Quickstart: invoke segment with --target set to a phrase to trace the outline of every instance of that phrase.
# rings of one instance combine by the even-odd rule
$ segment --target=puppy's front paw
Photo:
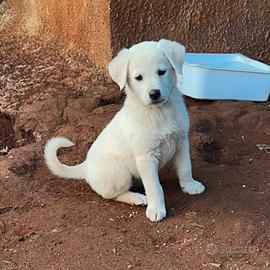
[[[147,218],[154,222],[156,222],[162,220],[166,215],[166,211],[165,206],[148,206],[146,212],[146,214]]]
[[[182,187],[183,192],[187,193],[191,195],[194,195],[203,193],[205,190],[205,186],[201,183],[198,181],[192,179],[192,180],[189,181],[183,184],[181,184],[181,189]]]

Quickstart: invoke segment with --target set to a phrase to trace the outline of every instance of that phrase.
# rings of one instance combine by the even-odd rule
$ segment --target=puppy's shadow
[[[132,188],[131,186],[130,191],[140,193],[145,195],[145,190],[143,185],[141,179],[135,178],[133,176],[132,181]]]

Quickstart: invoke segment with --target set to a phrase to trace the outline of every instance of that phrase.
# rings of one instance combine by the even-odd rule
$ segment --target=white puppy
[[[69,147],[74,145],[70,140],[61,137],[57,137],[50,140],[45,147],[45,156],[47,165],[54,174],[64,178],[85,179],[94,190],[104,198],[136,205],[147,205],[146,216],[152,221],[158,221],[166,217],[166,211],[163,192],[159,177],[158,170],[164,166],[168,161],[173,160],[177,171],[180,185],[183,191],[192,195],[201,193],[206,189],[203,185],[192,178],[188,133],[189,133],[189,120],[187,111],[180,92],[178,88],[177,75],[182,73],[182,66],[184,61],[185,47],[175,42],[167,40],[161,40],[157,42],[149,41],[137,44],[128,49],[123,49],[109,64],[109,72],[113,80],[119,85],[120,89],[125,89],[126,97],[124,105],[95,141],[89,151],[86,160],[81,164],[74,166],[67,166],[60,163],[57,157],[57,149],[61,147]],[[141,179],[145,189],[146,195],[129,191],[131,186],[133,177]]]

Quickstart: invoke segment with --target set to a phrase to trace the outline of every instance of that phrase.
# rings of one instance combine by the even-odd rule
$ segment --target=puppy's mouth
[[[165,103],[167,101],[164,99],[158,99],[160,100],[155,100],[151,101],[150,105],[160,105]]]

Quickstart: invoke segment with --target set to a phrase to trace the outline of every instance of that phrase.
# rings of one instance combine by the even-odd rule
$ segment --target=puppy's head
[[[128,49],[121,50],[117,56],[110,62],[108,67],[110,75],[115,82],[119,85],[120,89],[125,88],[127,94],[136,98],[145,105],[149,105],[151,106],[165,104],[168,100],[172,90],[176,82],[176,73],[182,74],[182,67],[184,60],[185,48],[179,43],[163,39],[158,42],[148,41],[137,44]]]

